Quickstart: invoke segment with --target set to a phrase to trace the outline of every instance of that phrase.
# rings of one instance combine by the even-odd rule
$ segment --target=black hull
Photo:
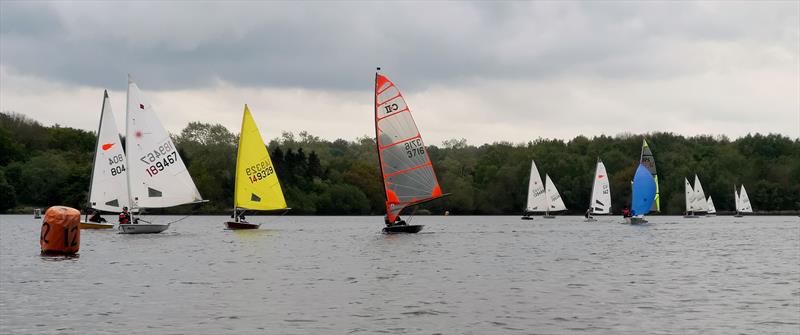
[[[533,220],[533,217],[529,216],[523,216],[519,219],[524,220]]]
[[[390,226],[383,228],[383,233],[389,234],[404,233],[417,233],[423,229],[424,225],[393,225],[395,226]]]
[[[227,228],[232,230],[247,229],[258,229],[260,226],[260,224],[256,224],[241,222],[225,222],[225,224]]]

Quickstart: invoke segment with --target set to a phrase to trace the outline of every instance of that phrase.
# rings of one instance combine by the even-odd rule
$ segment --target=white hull
[[[161,233],[169,228],[169,224],[120,224],[119,227],[119,232],[122,234],[148,234]]]
[[[589,217],[591,218],[587,218],[583,221],[586,222],[595,222],[598,220],[595,218]]]

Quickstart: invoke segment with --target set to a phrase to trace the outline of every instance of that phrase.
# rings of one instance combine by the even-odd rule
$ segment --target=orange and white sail
[[[376,73],[375,90],[375,115],[376,139],[381,171],[385,188],[387,217],[390,222],[394,222],[396,218],[404,208],[418,203],[425,202],[443,196],[429,156],[417,127],[408,106],[398,88],[386,76]]]

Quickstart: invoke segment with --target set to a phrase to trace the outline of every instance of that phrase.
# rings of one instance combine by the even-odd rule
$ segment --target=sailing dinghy
[[[200,195],[169,134],[158,119],[152,106],[146,100],[138,87],[129,75],[128,82],[126,117],[126,164],[129,169],[127,176],[129,202],[133,211],[149,208],[164,208],[193,203],[205,202]],[[165,231],[172,222],[164,224],[150,223],[140,224],[136,221],[145,221],[132,217],[131,223],[119,225],[120,233],[129,234],[159,233]]]
[[[736,212],[735,217],[743,217],[743,213],[751,213],[753,212],[751,204],[744,185],[741,185],[741,192],[736,193],[736,189],[734,186],[734,191],[736,195]]]
[[[716,211],[715,206],[713,202],[713,200],[711,196],[710,195],[707,199],[707,203],[708,209],[706,217],[707,216],[716,216]]]
[[[610,184],[606,169],[602,161],[598,158],[593,183],[589,206],[586,215],[586,222],[598,221],[592,216],[596,214],[609,214],[611,205]]]
[[[567,209],[554,183],[551,179],[548,174],[546,174],[545,183],[545,190],[547,205],[545,208],[545,214],[542,218],[555,218],[555,216],[549,213],[554,212],[563,211]]]
[[[655,160],[653,153],[645,139],[643,139],[640,158],[640,162],[651,174],[654,180],[656,189],[655,191],[655,195],[652,206],[650,209],[650,211],[660,212],[660,197],[657,172]]]
[[[113,212],[117,213],[121,212],[123,207],[128,207],[127,174],[124,155],[114,116],[111,110],[108,94],[105,90],[102,104],[90,184],[89,201],[89,207],[99,211]],[[114,227],[114,223],[88,221],[88,214],[80,223],[80,229],[109,229]]]
[[[278,211],[284,211],[288,210],[277,174],[270,158],[268,151],[247,105],[245,104],[237,155],[234,206],[234,220],[225,222],[225,226],[229,229],[258,229],[261,224],[251,223],[244,220],[242,215],[245,210]]]
[[[528,191],[528,196],[525,210],[521,219],[526,220],[530,220],[534,219],[529,215],[534,212],[540,212],[544,210],[546,206],[546,192],[535,162],[532,159]]]
[[[685,213],[684,218],[696,218],[700,217],[694,214],[696,207],[696,194],[694,189],[689,182],[687,178],[685,178]]]
[[[403,209],[446,196],[441,190],[430,159],[420,133],[414,121],[410,110],[398,88],[385,76],[376,71],[375,82],[374,111],[377,149],[381,174],[384,182],[386,212],[384,233],[416,233],[423,229],[423,225],[409,225],[399,217]]]
[[[631,216],[624,219],[627,224],[641,224],[649,222],[644,219],[644,215],[650,212],[657,193],[656,192],[657,187],[655,180],[650,172],[643,163],[640,163],[635,173],[632,187]]]

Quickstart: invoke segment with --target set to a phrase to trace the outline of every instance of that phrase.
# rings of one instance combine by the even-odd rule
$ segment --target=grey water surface
[[[648,226],[622,226],[620,217],[601,217],[599,222],[585,223],[581,216],[522,221],[517,217],[416,216],[413,223],[427,225],[419,235],[382,235],[380,217],[249,217],[263,226],[257,231],[231,231],[222,229],[226,217],[194,216],[176,223],[165,233],[153,235],[120,235],[113,231],[82,230],[79,257],[40,257],[38,240],[41,222],[29,216],[0,216],[0,333],[10,334],[438,334],[800,334],[800,217],[715,217],[692,219],[653,216]],[[150,217],[163,223],[180,217]]]

